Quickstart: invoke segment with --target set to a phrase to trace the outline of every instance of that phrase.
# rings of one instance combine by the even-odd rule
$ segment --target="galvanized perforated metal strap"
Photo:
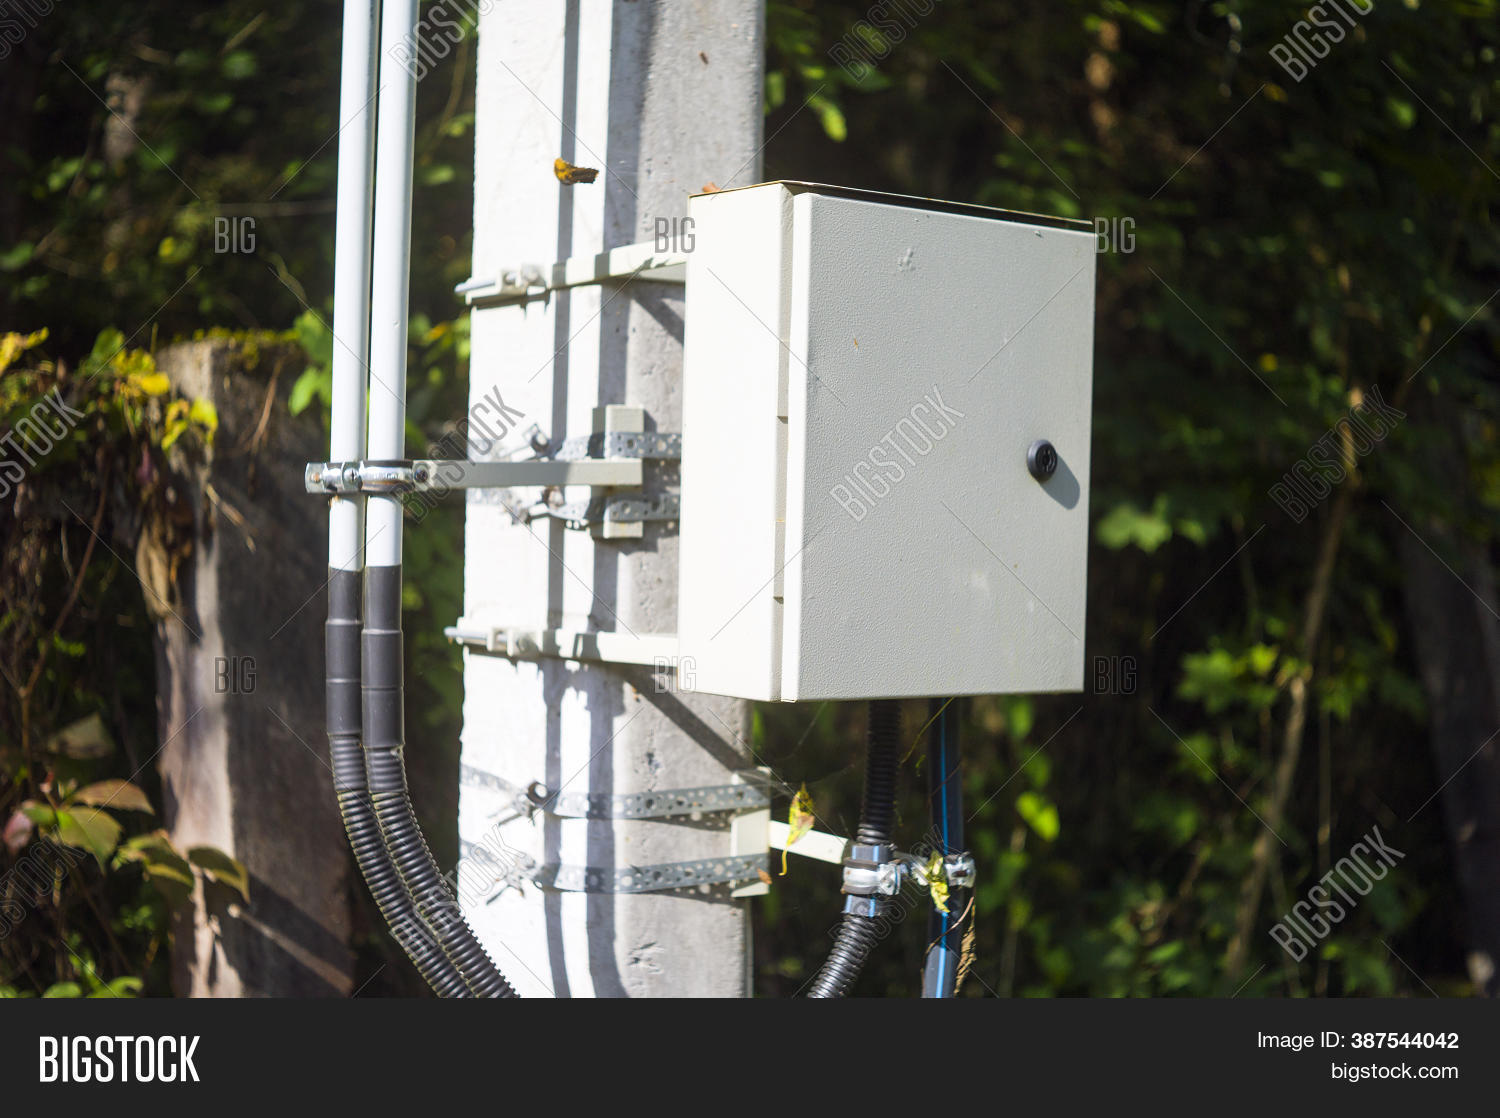
[[[647,819],[757,809],[770,805],[770,791],[755,772],[746,777],[757,782],[618,794],[575,792],[550,793],[539,784],[522,787],[494,774],[466,765],[460,765],[460,782],[465,785],[489,789],[504,794],[519,806],[526,806],[554,816],[595,819]]]
[[[548,510],[548,515],[574,524],[585,525],[604,522],[627,523],[654,521],[674,521],[680,519],[680,497],[675,494],[662,494],[652,497],[596,497],[589,501],[570,503]]]
[[[651,865],[602,868],[576,865],[544,865],[532,879],[538,886],[557,890],[590,893],[643,893],[753,880],[766,872],[767,856],[760,854]]]
[[[681,459],[681,434],[664,432],[627,432],[613,431],[573,437],[565,440],[551,457],[560,460],[576,460],[586,458],[637,458],[667,460]]]
[[[551,863],[539,865],[527,857],[514,866],[513,876],[528,880],[538,887],[552,890],[600,894],[642,893],[737,883],[758,879],[767,872],[767,854],[755,854],[637,866],[603,867]],[[476,850],[475,844],[460,841],[460,856],[468,860]]]

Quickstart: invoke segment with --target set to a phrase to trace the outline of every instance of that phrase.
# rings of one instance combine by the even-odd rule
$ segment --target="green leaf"
[[[201,869],[210,879],[233,888],[249,903],[248,872],[242,864],[216,847],[201,845],[188,848],[187,859]]]
[[[160,446],[163,451],[167,451],[191,428],[185,417],[179,415],[168,418]]]
[[[171,386],[168,378],[165,374],[157,373],[152,373],[131,378],[131,384],[149,396],[154,397],[164,395],[169,391]]]
[[[148,881],[174,907],[183,903],[190,897],[196,884],[191,864],[175,850],[164,832],[157,831],[149,834],[135,837],[122,844],[116,856],[118,863],[133,862],[141,865]]]
[[[1017,811],[1030,827],[1044,840],[1050,842],[1056,838],[1060,830],[1060,819],[1057,807],[1038,793],[1027,791],[1018,796],[1016,802]]]
[[[1276,661],[1277,649],[1264,645],[1256,645],[1237,658],[1224,648],[1216,648],[1204,653],[1188,653],[1182,659],[1182,678],[1176,691],[1180,697],[1201,701],[1210,714],[1216,714],[1236,703],[1243,704],[1251,709],[1260,709],[1274,702],[1278,692],[1273,683],[1261,682]]]
[[[1132,502],[1125,502],[1114,507],[1096,526],[1096,539],[1107,548],[1117,551],[1132,544],[1150,554],[1172,537],[1172,528],[1164,514],[1166,501],[1164,497],[1158,497],[1151,511],[1145,512]]]
[[[315,367],[309,367],[299,376],[292,389],[288,404],[288,410],[293,415],[298,415],[308,407],[314,399],[321,399],[326,404],[331,402],[331,369]]]
[[[201,398],[195,398],[190,405],[189,414],[190,421],[201,425],[205,430],[207,440],[211,441],[218,428],[219,420],[215,406],[208,400]]]
[[[779,71],[769,71],[766,76],[765,85],[765,108],[768,113],[780,107],[785,102],[786,74]]]
[[[62,843],[92,853],[103,868],[119,840],[122,829],[120,824],[107,813],[99,809],[85,807],[57,812],[56,838]]]
[[[1200,546],[1204,546],[1207,542],[1209,534],[1209,527],[1203,521],[1188,517],[1181,517],[1174,521],[1172,527],[1176,534],[1183,537]]]
[[[122,844],[119,850],[120,859],[141,862],[149,867],[159,866],[164,867],[190,879],[192,875],[191,864],[172,845],[165,832],[160,830],[134,837]]]
[[[1279,651],[1274,647],[1256,643],[1247,654],[1247,659],[1250,669],[1258,676],[1263,676],[1268,673],[1275,663]]]
[[[1105,12],[1122,16],[1129,19],[1145,30],[1159,35],[1166,33],[1166,25],[1156,15],[1142,7],[1119,0],[1106,0],[1102,8]]]
[[[45,999],[60,998],[80,998],[84,995],[81,986],[75,982],[68,981],[56,983],[48,987],[41,996]]]
[[[70,799],[70,803],[78,803],[154,814],[154,810],[144,792],[135,784],[119,779],[106,779],[81,788]]]
[[[329,365],[332,360],[334,341],[331,333],[320,316],[310,309],[297,317],[293,328],[297,342],[307,354],[310,360],[321,365]]]
[[[1014,741],[1021,742],[1029,735],[1034,725],[1035,717],[1035,709],[1032,699],[1028,696],[1003,696],[1000,701],[1004,714],[1006,731]]]
[[[144,983],[140,978],[133,976],[122,976],[99,985],[97,989],[88,996],[92,998],[130,998],[139,993],[144,987]]]
[[[137,978],[132,974],[122,974],[117,978],[113,978],[104,986],[108,993],[112,993],[117,998],[131,998],[145,988],[145,983]]]
[[[20,811],[35,824],[42,826],[53,827],[57,826],[57,813],[48,805],[35,801],[25,801],[20,806]]]
[[[254,54],[247,50],[235,50],[224,57],[220,64],[220,70],[225,77],[234,80],[244,79],[254,75],[257,70],[257,62]]]
[[[159,892],[170,907],[175,908],[185,904],[191,898],[196,883],[190,869],[180,870],[164,863],[155,863],[144,866],[144,873],[149,883]]]
[[[92,351],[82,362],[82,370],[85,375],[92,375],[105,365],[112,357],[123,349],[125,342],[125,335],[117,329],[107,327],[97,335]]]
[[[1218,648],[1205,653],[1184,655],[1182,662],[1183,676],[1176,690],[1180,697],[1201,701],[1210,714],[1217,714],[1241,696],[1236,660],[1226,649]]]
[[[288,409],[292,415],[300,415],[318,394],[318,369],[306,369],[298,378],[294,384],[289,398]]]
[[[7,333],[0,335],[0,373],[6,369],[24,352],[45,340],[48,335],[48,330],[44,328],[31,334]]]
[[[1148,963],[1157,965],[1167,962],[1181,954],[1185,947],[1184,943],[1178,939],[1160,945],[1149,952],[1146,957]]]
[[[47,752],[61,755],[76,760],[95,760],[107,757],[114,752],[115,745],[101,716],[95,713],[68,725],[47,739],[43,746]]]
[[[847,137],[847,125],[845,117],[839,106],[822,97],[814,97],[808,101],[808,106],[816,112],[825,133],[834,142],[843,142]]]
[[[33,256],[34,246],[29,242],[21,242],[0,253],[0,271],[14,271],[28,264]]]

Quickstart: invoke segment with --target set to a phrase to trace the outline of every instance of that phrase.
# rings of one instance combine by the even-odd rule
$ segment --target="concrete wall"
[[[245,349],[229,341],[206,341],[169,347],[157,355],[158,365],[183,395],[213,402],[219,417],[218,435],[206,461],[185,464],[172,486],[176,515],[147,523],[135,561],[157,620],[158,722],[165,825],[180,852],[199,844],[216,846],[245,864],[250,876],[249,904],[227,886],[203,882],[176,921],[172,981],[179,996],[347,996],[352,990],[350,855],[335,805],[322,721],[326,503],[303,492],[301,465],[325,454],[324,436],[312,412],[293,419],[285,401],[303,360],[293,347],[264,348],[252,364]]]

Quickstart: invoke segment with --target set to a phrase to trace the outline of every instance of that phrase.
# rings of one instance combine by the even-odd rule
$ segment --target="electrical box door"
[[[780,182],[693,197],[687,234],[678,681],[684,688],[752,699],[790,701],[1079,690],[1083,686],[1095,257],[1095,237],[1086,223],[816,185]]]

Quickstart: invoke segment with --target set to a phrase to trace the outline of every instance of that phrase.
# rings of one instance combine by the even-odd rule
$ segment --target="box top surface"
[[[971,203],[956,202],[924,197],[792,180],[773,180],[768,182],[690,195],[695,197],[742,192],[777,185],[794,194],[812,193],[932,211],[954,213],[1032,225],[1092,232],[1093,226],[1089,221],[1017,211]]]

